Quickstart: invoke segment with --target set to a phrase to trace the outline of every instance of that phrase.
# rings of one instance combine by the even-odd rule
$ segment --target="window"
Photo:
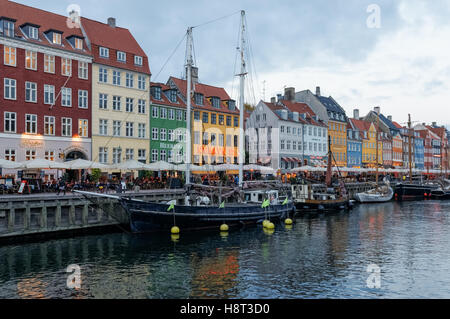
[[[139,123],[138,126],[138,138],[146,138],[146,124],[144,123]]]
[[[16,160],[16,150],[14,149],[5,149],[5,153],[4,154],[5,160],[13,162],[17,161]]]
[[[37,70],[37,52],[26,50],[25,65],[26,69],[35,70]]]
[[[236,134],[234,137],[234,147],[238,147],[239,145],[238,141],[238,137]]]
[[[126,73],[126,87],[131,88],[135,87],[134,86],[134,75],[131,73]]]
[[[62,106],[69,107],[73,106],[72,105],[72,89],[70,88],[62,88],[61,93],[61,102]]]
[[[173,142],[175,139],[174,130],[170,129],[168,131],[168,141]]]
[[[126,155],[125,157],[127,161],[130,160],[134,160],[134,149],[126,149]]]
[[[211,99],[212,105],[215,108],[220,108],[220,99],[215,97],[214,97]]]
[[[235,127],[239,127],[239,118],[238,117],[234,117],[234,125]]]
[[[72,60],[67,58],[61,58],[61,74],[65,76],[71,76],[72,74]]]
[[[159,138],[159,129],[157,128],[152,128],[152,140],[158,140]]]
[[[81,137],[88,137],[88,120],[84,119],[79,119],[79,130],[78,135]]]
[[[219,146],[222,147],[224,146],[224,134],[220,134],[219,137]]]
[[[183,111],[178,110],[177,113],[177,121],[182,121],[183,119]]]
[[[156,149],[152,150],[152,162],[157,162],[158,160],[158,150],[154,150]]]
[[[86,79],[86,81],[89,77],[88,76],[88,64],[89,63],[85,62],[78,61],[78,77],[81,79]]]
[[[15,79],[11,79],[5,78],[4,81],[4,98],[7,99],[12,100],[16,100],[16,81]]]
[[[61,45],[62,38],[60,33],[53,32],[53,37],[52,41],[54,45],[55,44]]]
[[[226,119],[226,124],[227,126],[231,126],[232,124],[232,117],[231,116],[227,116]]]
[[[113,73],[113,84],[115,85],[119,85],[117,86],[121,85],[121,72],[116,70],[114,70]]]
[[[107,164],[108,162],[108,149],[104,147],[100,147],[99,150],[99,162],[103,164]]]
[[[113,164],[119,164],[121,163],[122,149],[120,148],[113,148]]]
[[[126,137],[133,137],[134,135],[134,123],[130,122],[126,122]]]
[[[169,109],[168,112],[168,116],[169,114],[168,119],[171,120],[175,120],[175,110],[173,109]]]
[[[70,118],[62,118],[62,131],[61,135],[65,137],[72,137],[72,119]]]
[[[104,119],[100,119],[99,122],[99,134],[105,136],[109,133],[107,133],[108,124],[108,120]]]
[[[202,122],[207,124],[209,121],[209,113],[203,112],[202,114],[203,118],[202,116]]]
[[[167,130],[165,128],[161,128],[160,131],[160,140],[162,141],[166,141],[167,135]]]
[[[120,135],[121,137],[121,121],[113,121],[113,136],[119,137]]]
[[[25,117],[25,132],[29,134],[37,134],[37,115],[31,114],[26,114]]]
[[[168,93],[169,100],[173,103],[176,103],[177,101],[177,90],[173,89],[171,90],[169,90]]]
[[[105,109],[105,110],[107,109],[108,99],[108,95],[106,94],[100,93],[99,96],[99,108],[101,109]]]
[[[100,68],[99,71],[99,82],[103,83],[107,83],[108,81],[108,70],[105,68]]]
[[[119,51],[117,51],[117,61],[124,62],[126,62],[126,53]]]
[[[138,102],[138,113],[141,114],[146,114],[146,101],[141,99],[139,99]]]
[[[134,61],[135,65],[142,66],[143,64],[143,58],[140,56],[135,56]]]
[[[195,104],[198,105],[203,105],[204,103],[204,98],[203,94],[197,93],[195,93],[194,96]]]
[[[14,23],[11,21],[3,21],[3,34],[8,37],[14,37]]]
[[[200,132],[196,131],[194,133],[194,144],[196,145],[200,145]]]
[[[134,99],[130,98],[126,98],[126,112],[131,113],[133,112],[133,107]]]
[[[44,135],[54,136],[55,134],[55,117],[51,116],[45,116],[44,119]]]
[[[285,148],[285,140],[281,140],[281,142],[280,146],[281,150],[284,150]]]
[[[121,109],[121,97],[119,96],[113,96],[113,105],[112,107],[114,111],[120,111]]]
[[[88,107],[88,91],[86,90],[79,90],[78,93],[78,107],[81,108],[87,109]]]
[[[198,111],[194,111],[194,121],[200,121],[200,112]]]
[[[152,87],[151,89],[153,97],[158,100],[161,100],[161,87],[160,87],[154,86],[156,87]]]
[[[166,150],[161,150],[160,153],[160,160],[162,161],[166,161]]]
[[[55,56],[45,54],[44,57],[44,72],[49,73],[55,73]]]
[[[104,47],[100,47],[99,51],[100,55],[100,57],[105,58],[109,58],[109,49]]]
[[[147,89],[146,88],[146,76],[140,75],[138,77],[138,89],[143,90]],[[159,98],[155,96],[155,98],[160,99],[160,87],[159,89]]]
[[[211,144],[212,146],[216,146],[217,144],[217,135],[215,134],[211,134]]]
[[[144,149],[139,149],[138,152],[138,160],[140,161],[144,161],[145,163],[146,159],[146,150]]]
[[[160,108],[153,106],[152,109],[152,116],[153,118],[157,118],[159,117],[159,113],[158,109]]]
[[[4,46],[4,64],[7,65],[16,67],[16,48],[7,46]]]
[[[37,101],[37,84],[32,82],[26,82],[25,85],[25,101],[28,102],[36,103]]]
[[[211,124],[216,124],[217,122],[217,114],[213,113],[211,115]]]
[[[219,125],[223,125],[224,123],[224,115],[219,115]]]
[[[209,143],[209,134],[206,132],[204,132],[203,135],[203,145],[208,145]]]
[[[27,162],[28,161],[35,160],[36,158],[36,150],[26,150],[25,154],[26,154],[25,158]]]
[[[54,161],[55,159],[55,152],[53,151],[45,151],[44,155],[44,159],[50,161]]]
[[[7,133],[16,133],[16,113],[12,112],[5,112],[4,115],[4,132]]]

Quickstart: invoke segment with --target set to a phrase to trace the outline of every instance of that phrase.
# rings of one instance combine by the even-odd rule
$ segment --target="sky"
[[[137,0],[122,1],[118,0],[16,0],[21,3],[65,15],[70,4],[77,4],[81,9],[81,15],[88,18],[106,22],[108,17],[116,17],[118,26],[128,28],[148,55],[154,82],[166,82],[170,76],[182,76],[184,72],[186,45],[182,40],[189,26],[197,26],[194,30],[195,58],[199,73],[200,82],[225,88],[234,99],[238,99],[238,77],[239,63],[237,53],[241,9],[246,11],[247,33],[250,52],[247,57],[249,69],[246,92],[246,101],[252,104],[284,92],[284,87],[293,87],[298,91],[308,89],[314,92],[316,87],[320,85],[322,95],[332,96],[346,111],[351,118],[356,107],[363,116],[378,105],[385,115],[392,115],[395,121],[404,124],[410,113],[414,122],[427,123],[436,122],[440,125],[450,125],[450,18],[450,0],[278,0],[248,0],[242,1],[190,0],[153,1]]]

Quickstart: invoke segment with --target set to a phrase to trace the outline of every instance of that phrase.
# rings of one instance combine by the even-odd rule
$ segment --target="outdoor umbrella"
[[[38,159],[24,162],[20,167],[20,168],[25,169],[69,169],[69,168],[68,164],[60,162],[56,162],[42,159]]]
[[[106,165],[90,161],[79,159],[65,163],[69,166],[69,169],[74,170],[97,169],[100,169],[107,170],[108,166]]]
[[[22,164],[20,163],[9,161],[2,159],[0,159],[0,168],[11,169],[15,169],[20,168]]]
[[[111,169],[115,169],[127,171],[132,171],[137,170],[135,171],[143,170],[147,170],[146,165],[138,161],[134,160],[128,160],[128,161],[118,164],[114,164],[108,167]]]
[[[175,165],[168,163],[164,161],[160,161],[158,162],[157,162],[145,165],[145,169],[151,171],[171,171],[176,170],[176,169]]]

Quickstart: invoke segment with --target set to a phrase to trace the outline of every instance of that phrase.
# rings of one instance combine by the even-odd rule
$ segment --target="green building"
[[[179,97],[177,93],[177,89],[173,89],[164,84],[158,83],[152,83],[150,90],[150,162],[164,161],[175,164],[179,164],[184,163],[184,159],[186,138],[186,105]]]

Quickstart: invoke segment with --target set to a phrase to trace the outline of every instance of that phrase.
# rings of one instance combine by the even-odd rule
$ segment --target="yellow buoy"
[[[230,227],[226,224],[222,224],[220,227],[220,231],[223,232],[228,232],[229,228]]]
[[[270,221],[266,220],[264,220],[263,223],[263,227],[266,228],[268,223],[270,223]]]
[[[265,234],[268,235],[273,235],[275,231],[273,230],[275,229],[269,229],[265,228],[264,231]]]
[[[221,237],[224,238],[228,237],[229,233],[224,231],[221,231],[220,234]]]
[[[174,234],[179,234],[180,232],[180,231],[179,227],[175,226],[173,228],[172,226],[171,233]]]
[[[171,240],[174,242],[178,242],[180,238],[180,235],[178,234],[172,234],[171,236]]]
[[[274,230],[275,229],[275,225],[271,222],[270,222],[266,224],[266,228],[269,230]]]
[[[291,225],[285,225],[286,230],[292,230],[293,228],[293,226]]]
[[[292,225],[293,224],[293,220],[289,218],[288,217],[285,221],[285,224],[288,225]]]

